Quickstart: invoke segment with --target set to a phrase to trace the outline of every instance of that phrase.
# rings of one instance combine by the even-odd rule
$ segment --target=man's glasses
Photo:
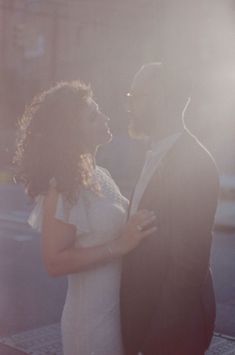
[[[129,92],[125,94],[125,103],[126,111],[130,113],[133,109],[133,107],[138,100],[139,99],[149,96],[147,94],[141,93],[131,93]]]

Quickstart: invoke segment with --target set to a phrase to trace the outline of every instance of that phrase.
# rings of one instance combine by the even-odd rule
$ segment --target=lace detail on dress
[[[55,218],[63,222],[75,225],[77,230],[77,234],[87,234],[93,230],[92,221],[89,220],[89,215],[96,213],[99,215],[97,208],[102,208],[98,203],[104,203],[108,200],[109,204],[111,199],[114,204],[119,205],[119,208],[126,210],[128,206],[128,200],[122,196],[118,187],[112,179],[110,174],[106,168],[97,167],[95,171],[94,179],[96,179],[101,188],[102,196],[98,196],[92,191],[83,188],[81,189],[77,203],[73,205],[66,201],[63,196],[59,193],[55,216]],[[42,228],[44,195],[39,195],[36,199],[35,207],[33,209],[28,219],[29,225],[40,233]],[[53,177],[49,183],[55,187],[56,187],[56,182]]]

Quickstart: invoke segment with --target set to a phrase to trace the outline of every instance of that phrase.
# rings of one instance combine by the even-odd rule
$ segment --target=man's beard
[[[130,137],[136,139],[145,139],[150,136],[151,136],[151,134],[156,128],[156,118],[152,119],[148,119],[144,120],[143,118],[133,118],[135,119],[131,119],[128,128],[128,132]]]
[[[142,139],[146,138],[146,134],[143,131],[142,127],[135,122],[132,121],[134,120],[131,120],[128,127],[128,133],[131,138],[136,139]]]

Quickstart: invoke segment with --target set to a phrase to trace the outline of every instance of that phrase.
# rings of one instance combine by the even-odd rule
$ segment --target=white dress
[[[121,261],[118,260],[75,274],[68,275],[68,288],[61,323],[64,355],[123,355],[120,327],[119,293],[120,283]],[[76,242],[77,246],[88,247],[99,245],[117,237],[126,219],[126,214],[128,202],[121,194],[119,189],[105,169],[97,167],[95,171],[95,176],[101,188],[101,193],[99,196],[93,192],[86,189],[81,190],[77,204],[71,208],[63,200],[62,195],[59,196],[55,217],[60,220],[74,224],[77,229],[77,238]],[[29,224],[40,231],[42,219],[42,208],[43,198],[41,195],[29,219]]]

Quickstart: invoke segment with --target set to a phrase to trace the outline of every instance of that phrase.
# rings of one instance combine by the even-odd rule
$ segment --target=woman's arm
[[[152,212],[142,211],[132,218],[123,229],[120,238],[107,242],[105,244],[93,247],[75,247],[76,229],[74,225],[65,223],[54,218],[58,197],[58,193],[55,188],[51,188],[48,194],[45,198],[43,210],[42,243],[42,251],[44,263],[49,274],[55,277],[74,273],[94,267],[97,265],[106,263],[127,253],[134,248],[146,237],[156,231],[156,227],[152,227],[152,224],[155,219]],[[140,231],[139,225],[145,228]]]

